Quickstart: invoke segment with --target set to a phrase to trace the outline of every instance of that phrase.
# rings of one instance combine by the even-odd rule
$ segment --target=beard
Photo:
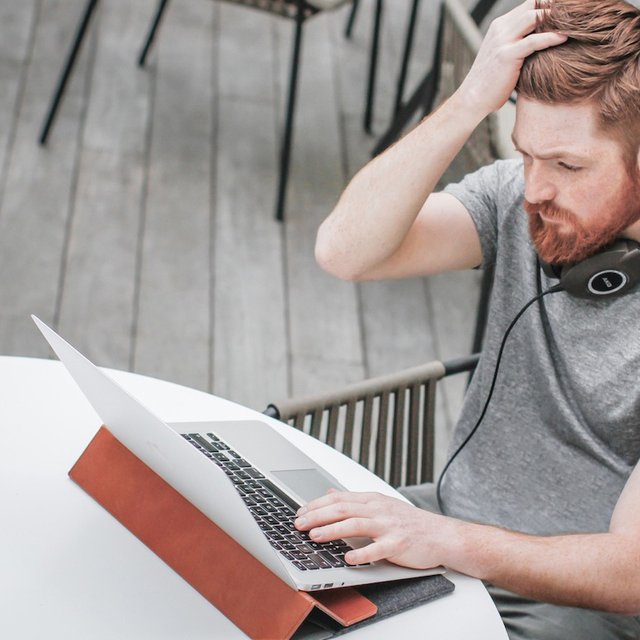
[[[552,264],[566,264],[579,262],[595,253],[601,248],[613,242],[628,227],[640,218],[640,184],[630,179],[628,183],[610,210],[602,213],[596,220],[583,221],[572,211],[558,207],[551,201],[534,204],[525,200],[523,206],[529,217],[529,229],[531,237],[538,254],[543,261]]]

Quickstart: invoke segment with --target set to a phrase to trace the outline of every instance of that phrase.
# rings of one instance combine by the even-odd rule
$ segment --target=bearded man
[[[565,265],[584,260],[619,238],[640,242],[640,11],[621,0],[551,0],[539,6],[529,0],[493,22],[469,73],[454,95],[401,141],[368,164],[353,179],[317,234],[316,257],[323,268],[343,279],[362,280],[416,276],[494,264],[495,275],[484,349],[451,444],[453,453],[472,431],[487,398],[503,333],[524,304],[559,283],[540,267],[543,262]],[[564,290],[545,297],[523,315],[511,333],[500,367],[500,377],[483,422],[445,473],[439,504],[432,485],[410,488],[406,494],[418,507],[375,494],[333,493],[309,503],[299,514],[297,525],[319,541],[366,535],[374,542],[346,555],[353,564],[383,559],[411,567],[445,566],[485,580],[513,640],[603,640],[640,637],[640,331],[640,286],[618,297],[575,297]],[[513,140],[523,160],[499,161],[434,194],[435,184],[481,120],[504,104],[515,88],[518,94]]]

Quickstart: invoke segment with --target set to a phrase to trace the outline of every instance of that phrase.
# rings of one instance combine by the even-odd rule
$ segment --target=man
[[[484,351],[453,439],[452,452],[464,440],[479,417],[496,363],[497,349],[508,324],[527,301],[558,283],[542,273],[536,254],[549,263],[578,262],[618,237],[640,240],[640,11],[620,0],[555,0],[539,9],[529,0],[493,22],[469,73],[453,97],[393,147],[369,163],[353,179],[318,233],[316,255],[323,268],[342,278],[356,280],[407,277],[495,263],[495,281]],[[584,300],[559,291],[545,297],[523,315],[507,342],[496,389],[482,424],[448,470],[442,484],[442,515],[430,485],[406,491],[419,508],[378,494],[330,493],[301,509],[296,525],[318,541],[365,535],[374,542],[346,556],[352,564],[383,559],[410,567],[444,566],[486,580],[512,639],[597,639],[640,638],[640,423],[640,286],[627,295],[607,300]],[[514,140],[523,161],[500,161],[435,194],[435,184],[480,121],[507,101],[515,87],[518,91]]]

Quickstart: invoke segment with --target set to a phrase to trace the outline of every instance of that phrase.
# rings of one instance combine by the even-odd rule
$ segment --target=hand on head
[[[515,88],[524,59],[528,56],[537,51],[561,44],[567,40],[566,35],[555,33],[534,33],[538,20],[546,9],[536,9],[536,0],[526,0],[525,2],[492,22],[484,39],[471,69],[457,92],[471,106],[485,115],[497,110],[506,102]]]

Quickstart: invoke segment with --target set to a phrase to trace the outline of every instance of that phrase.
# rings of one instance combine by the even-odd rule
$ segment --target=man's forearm
[[[640,477],[640,466],[628,482],[614,513],[609,533],[544,536],[533,536],[465,521],[420,509],[405,502],[376,493],[332,492],[312,501],[298,512],[297,528],[308,531],[312,540],[319,542],[355,537],[370,537],[371,543],[348,553],[345,558],[349,564],[360,564],[385,559],[398,565],[421,569],[442,565],[536,600],[640,616],[640,536],[636,506]]]
[[[350,182],[332,213],[319,229],[316,250],[317,259],[325,269],[341,277],[358,278],[387,258],[399,247],[428,197],[433,191],[438,181],[475,128],[486,114],[473,109],[458,92],[396,144],[361,169]]]
[[[450,520],[454,527],[455,535],[448,534],[443,551],[444,563],[449,567],[533,599],[557,604],[598,609],[633,615],[640,615],[640,549],[635,537],[626,533],[583,534],[543,537],[526,535],[488,526]]]

